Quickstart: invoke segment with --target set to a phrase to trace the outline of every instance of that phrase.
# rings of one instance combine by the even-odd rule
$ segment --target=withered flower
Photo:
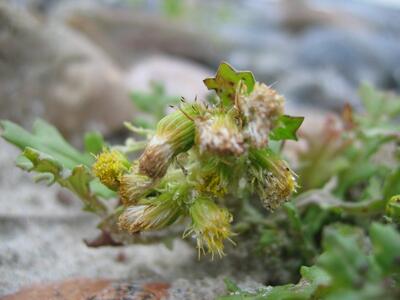
[[[238,95],[238,107],[245,119],[246,127],[245,132],[246,138],[248,138],[252,147],[259,149],[266,147],[268,143],[268,137],[270,132],[275,126],[278,119],[284,112],[284,97],[280,95],[274,90],[266,85],[261,83],[256,83],[253,91],[248,95],[244,92],[240,92]]]
[[[296,175],[288,166],[286,162],[273,153],[270,149],[260,150],[255,150],[253,149],[249,151],[250,167],[249,171],[253,179],[257,193],[261,199],[265,207],[270,210],[274,210],[280,206],[285,202],[288,201],[293,192],[295,192],[297,187]]]
[[[220,155],[242,155],[245,151],[245,143],[243,135],[239,128],[235,119],[230,114],[217,112],[213,114],[209,114],[196,120],[196,141],[199,146],[200,152],[208,152]]]

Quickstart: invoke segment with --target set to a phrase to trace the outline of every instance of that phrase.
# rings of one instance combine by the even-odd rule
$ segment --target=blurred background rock
[[[384,90],[400,91],[400,5],[398,1],[336,0],[236,0],[147,0],[0,0],[0,118],[13,120],[29,128],[35,118],[41,117],[56,125],[76,145],[85,130],[98,130],[111,139],[119,134],[124,121],[131,120],[138,114],[129,98],[132,92],[150,91],[153,82],[162,83],[168,95],[193,99],[196,95],[203,99],[208,94],[201,81],[213,73],[222,59],[239,69],[251,69],[258,80],[270,84],[287,98],[289,113],[306,116],[306,126],[318,126],[318,117],[330,111],[339,111],[346,101],[358,108],[357,91],[359,84],[366,81]],[[237,265],[226,262],[212,266],[206,262],[192,269],[189,264],[195,255],[184,243],[178,243],[179,258],[161,245],[152,247],[132,246],[125,250],[130,263],[119,264],[114,261],[119,249],[87,249],[80,240],[90,235],[95,220],[80,211],[80,207],[56,187],[49,190],[33,184],[30,177],[15,168],[12,162],[18,152],[0,140],[0,294],[12,292],[27,284],[81,275],[92,277],[106,276],[137,279],[147,277],[171,280],[184,277],[189,270],[193,273],[190,285],[195,286],[194,279],[218,274],[217,270],[242,279],[248,268],[238,273]],[[177,295],[188,286],[179,279],[173,294]],[[221,278],[212,282],[216,291],[223,289]],[[204,289],[193,290],[194,299],[199,299]],[[260,275],[255,277],[262,282],[266,278]]]

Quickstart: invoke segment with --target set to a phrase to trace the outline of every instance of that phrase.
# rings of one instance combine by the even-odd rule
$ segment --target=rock
[[[344,10],[339,7],[332,7],[330,10],[318,8],[319,5],[311,4],[311,1],[303,0],[291,1],[293,0],[281,0],[282,16],[280,22],[285,29],[294,33],[298,33],[309,28],[315,27],[332,26],[342,28],[344,31],[350,27],[355,28],[361,28],[370,27],[370,24],[361,18]]]
[[[42,23],[22,9],[13,8],[5,3],[0,3],[0,80],[1,84],[0,89],[0,118],[6,118],[25,125],[29,124],[38,116],[46,119],[57,126],[61,131],[69,136],[76,134],[81,135],[83,131],[91,129],[99,130],[106,134],[121,127],[122,122],[132,118],[133,110],[127,92],[122,83],[122,77],[120,72],[102,52],[80,35],[57,23]]]
[[[85,279],[81,279],[76,279],[50,284],[39,284],[23,289],[15,294],[6,296],[0,299],[5,300],[44,300],[42,299],[51,300],[62,300],[60,299],[76,300],[93,299],[98,292],[101,291],[110,286],[110,280],[101,280]]]
[[[61,300],[65,299],[72,300],[85,300],[89,299],[96,300],[118,300],[125,299],[138,300],[142,299],[155,300],[167,299],[168,295],[169,284],[162,282],[147,282],[137,283],[119,282],[103,279],[91,279],[82,278],[78,279],[71,279],[56,283],[36,285],[22,290],[15,294],[4,297],[2,300]]]
[[[208,93],[208,91],[203,82],[203,79],[212,76],[214,72],[195,63],[184,59],[173,58],[173,57],[157,55],[158,56],[153,56],[135,65],[133,65],[129,71],[127,71],[125,83],[128,90],[131,91],[149,92],[152,82],[157,82],[163,84],[167,95],[181,97],[181,96],[189,100],[193,100],[197,95],[200,99],[204,99]]]
[[[66,23],[74,29],[82,33],[89,39],[101,47],[123,68],[152,54],[164,53],[208,64],[217,64],[223,57],[220,49],[222,45],[215,40],[208,34],[204,34],[198,27],[180,23],[176,20],[171,20],[159,15],[150,14],[143,11],[138,13],[131,7],[102,7],[98,5],[86,5],[76,2],[71,5],[60,5],[53,13],[52,18],[64,19]]]
[[[335,70],[326,68],[328,69],[311,71],[304,69],[298,69],[294,70],[286,76],[277,81],[276,86],[277,90],[286,96],[286,98],[300,106],[313,106],[325,109],[339,111],[342,109],[344,104],[349,102],[354,105],[358,104],[358,99],[355,88],[350,84]]]
[[[363,79],[378,84],[380,79],[388,69],[394,67],[388,64],[388,59],[385,54],[386,54],[384,39],[377,38],[374,34],[361,31],[341,30],[318,28],[309,31],[301,37],[301,41],[298,48],[297,60],[305,67],[312,69],[318,68],[320,70],[333,69],[340,73],[343,78],[353,85],[358,85]],[[392,61],[397,66],[399,62]]]

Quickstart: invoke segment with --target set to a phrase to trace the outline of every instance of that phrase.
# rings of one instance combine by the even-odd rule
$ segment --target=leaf
[[[30,133],[21,127],[14,123],[9,121],[1,121],[0,125],[3,129],[1,134],[4,139],[18,147],[23,151],[26,147],[30,147],[51,156],[53,158],[63,166],[72,170],[77,165],[82,164],[89,167],[93,163],[94,159],[89,153],[81,153],[72,147],[61,135],[56,128],[44,121],[40,119],[34,122],[32,133]]]
[[[400,258],[400,234],[392,227],[388,225],[384,225],[377,223],[373,223],[370,229],[370,234],[373,246],[374,252],[374,256],[377,262],[380,266],[385,274],[389,274],[393,272],[400,272],[400,266],[399,262]]]
[[[93,154],[97,154],[101,152],[105,146],[105,143],[103,137],[100,133],[96,132],[88,132],[87,134],[86,132],[84,139],[85,151],[88,153]]]
[[[282,115],[278,120],[276,127],[271,131],[270,135],[270,139],[275,140],[296,140],[298,139],[297,134],[297,132],[304,120],[304,117],[297,117],[285,115]]]
[[[370,85],[366,84],[364,84],[360,87],[359,92],[359,94],[362,102],[368,113],[373,117],[377,117],[382,113],[383,107],[382,103],[383,99],[383,97],[382,93],[375,89]]]
[[[224,281],[226,288],[229,292],[234,293],[240,291],[240,289],[231,279],[227,278],[225,278]]]
[[[324,232],[323,247],[325,251],[317,260],[317,266],[322,268],[331,276],[333,280],[332,284],[341,287],[350,287],[358,281],[363,279],[364,274],[357,271],[365,266],[368,267],[368,259],[362,249],[360,244],[363,240],[362,230],[358,228],[346,225],[338,224],[327,228]]]
[[[243,82],[244,85],[246,85],[248,93],[252,92],[255,84],[255,79],[251,71],[237,71],[231,66],[227,62],[222,62],[219,66],[216,74],[214,78],[207,78],[203,81],[206,86],[209,90],[215,90],[224,105],[229,105],[234,103],[236,91],[238,86],[239,82]]]
[[[68,189],[81,198],[85,205],[85,209],[91,211],[99,213],[104,213],[106,210],[105,206],[92,194],[89,185],[92,179],[93,179],[87,167],[83,165],[75,166],[71,171],[63,167],[57,160],[46,154],[29,147],[27,147],[20,156],[25,158],[24,163],[19,165],[20,167],[29,172],[33,171],[45,175],[48,180],[47,184],[52,184],[56,182],[62,186]]]
[[[239,288],[230,280],[225,282],[227,289],[232,295],[218,298],[220,300],[306,300],[311,299],[311,297],[315,292],[319,286],[327,284],[330,278],[323,270],[315,266],[311,267],[302,267],[300,272],[302,276],[302,278],[298,284],[290,284],[274,287],[268,286],[270,287],[261,288],[254,292],[245,291]]]
[[[146,127],[154,128],[158,120],[162,118],[165,115],[167,107],[170,105],[175,105],[179,103],[181,97],[175,96],[171,96],[167,94],[164,87],[161,83],[157,82],[152,82],[150,86],[150,92],[140,92],[136,91],[131,94],[131,99],[133,103],[137,108],[143,112],[149,114],[145,116],[141,116],[134,120],[135,125],[144,125],[144,121],[146,123]]]
[[[384,200],[387,201],[393,196],[400,194],[400,166],[398,169],[394,171],[386,177],[383,189]]]
[[[359,92],[360,97],[368,115],[360,117],[361,122],[365,125],[372,126],[378,126],[377,131],[386,132],[390,133],[390,125],[395,126],[395,123],[389,124],[384,125],[384,123],[394,117],[398,116],[400,113],[400,97],[391,95],[388,93],[382,92],[367,84],[365,84],[360,87]],[[381,128],[378,130],[379,126]]]
[[[27,131],[18,125],[12,122],[4,120],[0,121],[1,136],[6,140],[22,150],[29,147],[49,157],[62,168],[72,170],[79,165],[83,165],[90,168],[94,161],[93,155],[89,153],[81,153],[69,144],[62,136],[57,129],[43,120],[38,119],[34,122],[32,133]],[[85,145],[86,149],[96,152],[104,142],[100,134],[90,133],[85,138]],[[111,191],[106,192],[108,188],[99,183],[93,185],[93,193],[100,196],[108,195],[107,199],[116,195]],[[28,166],[30,162],[21,155],[17,160],[17,165],[24,169],[24,163]]]

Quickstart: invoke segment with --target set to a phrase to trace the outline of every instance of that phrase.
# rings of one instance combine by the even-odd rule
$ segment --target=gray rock
[[[313,106],[337,111],[342,109],[343,105],[348,102],[356,106],[358,105],[358,98],[354,87],[347,82],[336,70],[329,68],[324,69],[318,69],[311,71],[307,69],[296,69],[283,78],[277,81],[276,86],[277,90],[286,96],[286,98],[300,105],[307,106]]]
[[[98,4],[91,4],[86,1],[77,1],[72,3],[68,2],[56,8],[51,14],[51,18],[60,20],[61,19],[72,28],[80,32],[90,40],[101,47],[120,67],[125,68],[149,55],[162,54],[168,54],[207,64],[217,63],[223,58],[222,51],[222,46],[218,41],[195,26],[188,26],[167,18],[142,11],[138,13],[135,9],[128,7],[105,7]]]
[[[151,83],[157,82],[163,84],[167,95],[172,96],[183,97],[188,100],[193,100],[196,96],[200,99],[204,99],[208,93],[208,91],[202,80],[213,75],[214,72],[200,65],[185,59],[172,57],[163,55],[155,55],[148,58],[137,64],[134,64],[127,72],[125,76],[125,83],[128,90],[132,92],[135,91],[146,92],[150,91]]]
[[[70,136],[75,133],[80,135],[84,130],[95,129],[107,133],[120,127],[123,121],[130,119],[133,113],[133,108],[129,100],[128,94],[122,82],[122,77],[120,72],[104,54],[84,38],[67,28],[57,23],[44,23],[39,21],[22,9],[16,9],[3,2],[0,6],[0,75],[0,118],[6,118],[26,125],[30,123],[37,117],[42,117],[54,124],[64,133]]]
[[[372,32],[335,30],[335,29],[318,28],[309,31],[301,37],[298,46],[297,61],[305,67],[312,69],[324,69],[329,68],[338,71],[342,77],[354,85],[358,85],[362,80],[366,80],[376,84],[382,85],[382,79],[395,68],[400,64],[398,52],[400,48],[397,41],[395,42],[394,37],[381,36]]]

